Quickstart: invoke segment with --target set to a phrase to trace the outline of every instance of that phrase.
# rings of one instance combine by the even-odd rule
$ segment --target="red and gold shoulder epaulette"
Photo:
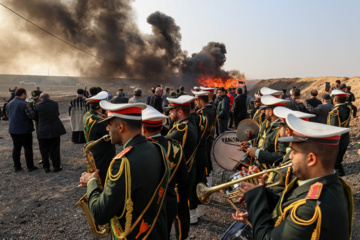
[[[181,142],[180,142],[176,140],[171,138],[166,138],[169,140],[173,142],[175,142],[181,145]]]
[[[126,148],[117,155],[113,158],[115,159],[121,159],[123,157],[133,149],[133,146],[130,146]]]
[[[158,141],[154,139],[149,137],[148,139],[147,137],[147,140],[158,143]]]
[[[262,110],[261,109],[261,113],[264,113],[266,111]]]
[[[186,124],[190,121],[186,120],[180,123],[181,124]]]
[[[319,182],[317,182],[311,185],[307,195],[305,199],[319,199],[323,187],[323,183]]]
[[[339,107],[337,105],[333,110],[333,111],[338,110]]]

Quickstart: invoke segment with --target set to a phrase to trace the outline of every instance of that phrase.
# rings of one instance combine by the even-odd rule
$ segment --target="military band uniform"
[[[168,239],[167,233],[166,212],[164,201],[159,201],[159,212],[151,213],[155,216],[151,219],[156,219],[156,214],[158,214],[157,220],[153,223],[146,220],[145,215],[154,209],[148,209],[144,215],[142,215],[153,199],[157,201],[163,194],[167,190],[161,187],[157,195],[155,195],[154,189],[159,189],[161,181],[165,181],[167,187],[168,180],[170,175],[170,167],[163,150],[161,146],[148,140],[140,134],[138,134],[127,142],[124,146],[123,152],[116,156],[110,165],[106,184],[102,192],[95,178],[89,181],[87,187],[87,195],[89,199],[89,208],[96,223],[102,225],[111,222],[112,232],[114,238],[117,226],[114,222],[114,216],[121,217],[125,203],[125,173],[120,174],[117,179],[116,177],[119,173],[119,169],[122,162],[128,160],[130,166],[131,186],[131,197],[133,202],[132,223],[141,224],[140,231],[136,231],[132,230],[126,239],[143,239],[146,231],[150,231],[147,239]],[[118,219],[118,223],[124,228],[125,224],[125,215]]]
[[[150,137],[159,143],[166,151],[167,156],[170,162],[171,170],[168,188],[166,194],[166,203],[167,223],[167,227],[168,235],[169,239],[172,225],[175,219],[178,212],[178,201],[179,195],[184,196],[187,198],[189,193],[188,173],[187,170],[185,157],[180,143],[172,139],[166,138],[160,135],[161,134]]]
[[[263,109],[256,109],[256,111],[253,116],[252,119],[254,120],[261,126],[266,119],[265,114],[265,110]]]
[[[97,169],[99,169],[99,175],[102,184],[104,184],[107,173],[108,168],[112,160],[115,156],[116,152],[115,146],[111,144],[111,141],[103,141],[91,147],[90,151],[93,155],[96,165]],[[107,122],[99,123],[104,118],[102,114],[91,109],[91,110],[87,112],[84,116],[83,120],[84,128],[84,132],[85,138],[87,143],[91,141],[95,141],[108,134],[108,131],[106,130]]]
[[[329,240],[349,239],[351,234],[352,218],[352,195],[350,187],[335,173],[329,175],[313,179],[306,180],[303,184],[298,185],[298,179],[296,178],[287,186],[283,193],[281,198],[270,191],[266,190],[264,186],[258,187],[251,190],[244,195],[247,206],[250,221],[253,227],[254,239],[260,240],[271,239],[301,240],[306,239],[317,239],[319,238],[312,238],[315,228],[320,236],[320,239]]]
[[[196,171],[195,183],[191,185],[189,200],[190,204],[190,210],[196,209],[200,202],[198,199],[196,192],[196,185],[201,182],[206,182],[206,168],[208,161],[207,154],[207,150],[206,133],[208,122],[207,116],[203,114],[199,114],[194,112],[189,115],[193,118],[197,126],[198,138],[198,142],[194,160],[193,168],[194,166]]]
[[[266,128],[262,134],[259,140],[258,145],[258,149],[257,149],[255,154],[258,162],[264,166],[262,167],[268,166],[267,167],[271,166],[274,162],[280,159],[285,155],[286,151],[286,146],[283,142],[279,142],[278,140],[279,136],[280,124],[280,119],[277,119]]]
[[[196,124],[191,116],[176,122],[173,126],[168,133],[166,137],[176,140],[181,142],[186,160],[189,176],[189,182],[190,186],[195,182],[196,172],[195,166],[193,166],[194,162],[195,152],[198,141],[198,138]],[[190,226],[190,219],[188,201],[188,197],[179,195],[178,215],[175,224],[176,234],[178,239],[187,239]]]
[[[206,136],[207,142],[207,156],[208,162],[206,168],[206,175],[209,175],[212,170],[213,170],[211,158],[211,151],[214,139],[215,127],[217,123],[217,119],[218,117],[216,109],[214,105],[212,104],[207,104],[197,111],[200,114],[204,114],[207,116],[208,120],[208,124]]]
[[[335,105],[333,109],[329,112],[327,124],[329,125],[341,127],[349,127],[351,115],[351,108],[348,104],[344,103],[340,103]],[[339,150],[336,161],[335,168],[340,176],[344,176],[345,174],[342,164],[343,158],[345,154],[348,144],[349,146],[350,138],[349,133],[344,133],[346,134],[342,134],[340,139],[339,146]]]

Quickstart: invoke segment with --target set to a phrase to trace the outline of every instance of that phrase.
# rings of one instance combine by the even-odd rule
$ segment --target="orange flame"
[[[232,88],[236,88],[241,87],[246,84],[246,79],[244,75],[240,78],[242,79],[231,77],[227,79],[216,78],[208,76],[203,76],[198,78],[198,83],[201,85],[199,86],[210,87],[224,87],[225,89]]]

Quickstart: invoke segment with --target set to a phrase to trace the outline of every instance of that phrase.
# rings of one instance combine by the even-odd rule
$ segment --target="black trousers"
[[[224,120],[225,119],[219,119],[218,122],[219,130],[219,134],[221,134],[225,132],[226,130],[227,125],[228,121],[228,119]]]
[[[49,169],[50,167],[49,156],[52,161],[53,168],[60,168],[60,135],[59,137],[48,139],[38,139],[39,143],[40,151],[42,158],[43,163],[43,167],[44,169],[48,168]]]
[[[72,134],[72,142],[74,143],[83,144],[81,143],[86,143],[86,138],[85,140],[84,132],[82,131],[73,131]]]
[[[33,150],[32,146],[33,142],[32,133],[28,133],[30,134],[11,134],[11,135],[13,142],[13,151],[12,155],[15,169],[16,168],[21,168],[20,155],[21,157],[21,148],[24,147],[26,163],[27,164],[27,168],[32,168],[34,167],[33,158]]]
[[[234,119],[234,114],[231,110],[230,113],[229,122],[229,126],[227,127],[232,128],[233,127]]]

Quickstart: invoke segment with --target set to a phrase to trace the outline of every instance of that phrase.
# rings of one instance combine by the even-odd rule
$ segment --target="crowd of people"
[[[99,87],[77,89],[77,97],[70,102],[69,111],[73,143],[90,143],[109,134],[111,141],[102,141],[90,148],[97,167],[96,172],[85,172],[81,175],[79,187],[87,188],[88,205],[95,222],[100,225],[110,223],[113,238],[142,239],[169,239],[172,226],[174,225],[177,239],[189,239],[190,224],[197,224],[201,216],[196,188],[200,182],[212,186],[212,166],[211,151],[214,139],[228,130],[236,130],[242,120],[250,118],[259,125],[259,134],[249,141],[239,143],[239,150],[246,153],[253,164],[242,171],[249,173],[285,166],[279,173],[258,177],[258,185],[244,181],[239,188],[239,204],[246,206],[246,212],[236,211],[232,217],[237,221],[252,225],[253,239],[349,239],[351,235],[353,205],[351,190],[342,178],[345,174],[342,163],[349,141],[349,125],[351,117],[356,117],[355,96],[350,92],[351,88],[337,81],[319,100],[317,89],[312,90],[310,99],[301,99],[301,89],[292,88],[289,95],[284,91],[263,87],[251,97],[246,87],[231,88],[199,86],[186,92],[183,86],[172,92],[160,85],[152,87],[150,95],[145,98],[140,88],[134,89],[133,96],[129,98],[120,87],[114,97]],[[19,88],[14,90],[14,97],[7,105],[6,110],[9,121],[9,132],[14,142],[13,157],[15,172],[22,170],[20,159],[20,149],[24,146],[27,169],[32,172],[38,168],[33,163],[32,136],[34,124],[42,158],[41,162],[46,173],[50,172],[50,157],[54,173],[62,170],[60,156],[60,136],[67,133],[59,117],[58,103],[52,100],[48,94],[35,89],[31,94],[32,102],[26,102],[27,94],[25,89]],[[266,182],[275,181],[281,177],[285,179],[279,186],[265,189]],[[116,155],[115,144],[123,145],[123,150]]]

